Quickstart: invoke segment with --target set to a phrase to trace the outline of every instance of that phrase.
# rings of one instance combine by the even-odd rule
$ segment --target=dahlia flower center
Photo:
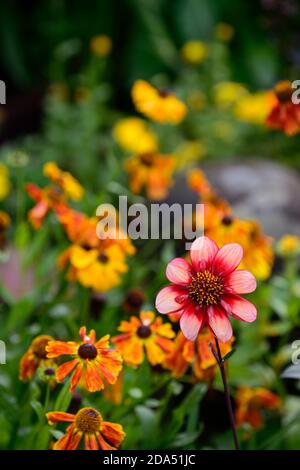
[[[98,431],[99,430],[102,419],[100,413],[96,410],[92,408],[87,407],[82,409],[77,413],[75,420],[75,424],[77,429],[83,433],[94,433]]]
[[[206,306],[213,305],[218,303],[224,291],[224,286],[223,279],[207,270],[203,271],[204,272],[199,272],[193,277],[191,281],[188,289],[190,298],[201,306]]]
[[[232,224],[233,220],[232,216],[228,215],[225,215],[222,219],[222,224],[226,226],[230,226]]]
[[[107,256],[103,253],[101,253],[98,257],[98,261],[103,264],[106,264],[109,260],[108,256]]]
[[[78,355],[83,359],[95,359],[97,355],[97,351],[96,347],[92,344],[88,343],[84,343],[82,344],[81,344],[78,350]]]
[[[151,333],[151,328],[147,325],[142,325],[138,327],[137,332],[137,336],[143,339],[150,337]]]
[[[32,346],[33,351],[34,355],[40,359],[45,359],[47,358],[47,354],[46,347],[48,343],[51,338],[49,337],[45,337],[47,338],[38,339]]]
[[[171,95],[170,91],[164,88],[160,89],[159,88],[158,93],[161,98],[166,98]]]

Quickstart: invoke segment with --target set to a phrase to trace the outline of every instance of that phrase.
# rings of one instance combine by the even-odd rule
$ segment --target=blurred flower
[[[130,117],[128,118],[124,118],[117,122],[113,129],[113,135],[115,139],[122,148],[127,151],[139,154],[156,152],[158,149],[158,140],[155,134],[144,120],[134,117]]]
[[[45,175],[57,185],[64,193],[68,198],[72,199],[77,201],[81,199],[84,193],[84,189],[76,179],[68,172],[63,171],[59,168],[55,162],[47,162],[44,166],[43,170]]]
[[[174,155],[176,159],[176,168],[180,169],[184,168],[190,164],[203,158],[206,152],[205,148],[201,141],[197,140],[192,141],[187,141],[181,144],[176,150]]]
[[[46,347],[53,338],[47,335],[40,335],[35,338],[32,342],[28,349],[22,357],[20,362],[19,373],[19,378],[23,381],[27,381],[31,379],[34,375],[39,367],[41,366],[45,369],[50,368],[54,368],[56,361],[47,358],[47,354]]]
[[[275,102],[266,120],[266,124],[270,127],[275,129],[279,129],[283,130],[286,134],[291,136],[299,132],[300,128],[300,104],[294,104],[291,99],[294,91],[291,82],[287,80],[284,80],[277,83],[273,90],[275,99]]]
[[[5,248],[6,244],[6,231],[11,222],[10,216],[5,212],[0,210],[0,250],[2,250]]]
[[[79,331],[82,342],[78,343],[70,341],[67,342],[54,340],[49,342],[46,348],[48,353],[47,357],[51,359],[64,355],[73,356],[72,360],[64,363],[57,368],[56,373],[57,382],[61,382],[72,372],[70,387],[70,392],[73,392],[78,383],[83,386],[90,392],[95,392],[104,389],[104,379],[111,384],[115,383],[122,368],[122,358],[118,352],[109,348],[109,335],[103,336],[100,340],[96,341],[95,331],[91,330],[88,336],[86,333],[86,327],[81,327]]]
[[[99,35],[92,37],[90,41],[90,46],[91,52],[97,56],[102,57],[109,55],[112,49],[112,41],[108,36],[104,35]]]
[[[248,90],[244,86],[239,83],[233,82],[221,82],[214,86],[214,100],[220,108],[226,108],[231,106],[238,102],[243,97],[248,94]]]
[[[124,378],[124,374],[123,370],[122,370],[118,377],[116,383],[112,385],[108,384],[103,391],[103,395],[105,399],[106,400],[111,402],[116,405],[120,405],[122,402],[123,390]]]
[[[125,363],[131,366],[139,366],[144,360],[144,350],[151,365],[162,364],[167,353],[171,351],[173,347],[173,342],[172,340],[175,336],[170,323],[162,323],[162,319],[158,317],[151,311],[142,311],[139,317],[132,316],[129,321],[122,321],[118,329],[123,334],[113,337],[112,341],[121,353]]]
[[[196,381],[211,381],[214,377],[217,366],[216,360],[212,353],[210,346],[210,342],[214,344],[214,336],[209,329],[204,328],[199,334],[195,342],[189,341],[180,331],[177,336],[174,343],[174,349],[166,357],[164,364],[164,366],[172,371],[172,376],[176,378],[182,377],[187,371],[190,365],[192,366],[193,374],[193,379]],[[220,349],[223,358],[232,350],[232,345],[234,338],[232,337],[229,341],[220,344]]]
[[[26,186],[26,190],[29,195],[36,203],[34,207],[28,212],[28,219],[31,223],[34,228],[38,229],[41,227],[44,220],[50,209],[56,210],[58,206],[65,204],[65,198],[63,193],[59,190],[50,186],[46,186],[45,188],[41,188],[33,183],[28,183]]]
[[[153,120],[161,123],[178,124],[185,118],[187,111],[186,105],[181,101],[172,93],[166,90],[158,90],[144,80],[137,80],[134,84],[132,90],[132,98],[135,106],[138,111]]]
[[[55,450],[77,450],[81,440],[84,439],[84,450],[117,450],[120,446],[125,436],[122,426],[119,424],[103,421],[101,414],[94,408],[86,407],[78,411],[76,415],[68,413],[56,411],[46,413],[49,425],[63,422],[72,423],[68,426],[66,434],[57,441],[52,448]]]
[[[141,154],[130,157],[124,163],[126,171],[128,172],[130,189],[133,193],[140,194],[143,188],[145,188],[147,197],[154,200],[159,200],[164,198],[167,196],[168,190],[172,184],[172,176],[175,164],[175,160],[173,155],[165,155],[153,153],[148,153],[144,154]]]
[[[118,244],[114,243],[104,248],[95,248],[85,247],[74,244],[65,250],[60,256],[58,262],[60,267],[63,268],[69,264],[68,277],[70,281],[77,281],[85,287],[90,288],[97,292],[105,292],[120,284],[121,280],[121,275],[128,271],[128,267],[126,262],[124,253]]]
[[[7,163],[11,166],[18,168],[24,167],[28,165],[30,159],[28,154],[26,152],[19,150],[12,152],[8,155],[7,159]]]
[[[1,200],[5,199],[8,194],[9,193],[11,188],[11,184],[9,178],[9,172],[7,166],[2,163],[0,163],[0,200]]]
[[[203,109],[205,105],[206,101],[206,99],[205,94],[198,90],[197,91],[193,91],[188,94],[187,97],[187,102],[190,108],[195,111],[199,111]]]
[[[300,239],[297,235],[285,234],[279,241],[277,245],[278,252],[281,256],[285,257],[294,256],[300,253]]]
[[[184,61],[190,64],[195,65],[202,63],[206,58],[208,54],[208,48],[207,44],[202,41],[198,40],[192,40],[187,42],[183,45],[183,46],[181,50],[181,55]]]
[[[201,330],[207,324],[217,338],[223,343],[229,340],[233,334],[229,316],[247,322],[253,322],[256,318],[256,309],[253,304],[239,295],[253,292],[256,287],[256,281],[253,275],[245,270],[236,270],[242,261],[243,249],[238,243],[227,244],[219,248],[214,241],[206,237],[199,237],[193,243],[190,250],[191,264],[182,258],[175,258],[167,265],[166,276],[172,284],[162,289],[156,297],[156,309],[163,314],[175,313],[180,315],[180,328],[187,339],[194,341]]]
[[[218,200],[213,202],[206,202],[204,212],[204,231],[205,235],[215,240],[218,245],[222,245],[228,243],[238,240],[243,249],[244,253],[243,259],[239,268],[249,270],[255,277],[262,280],[266,279],[270,276],[274,258],[271,239],[264,234],[261,227],[256,221],[248,220],[244,220],[234,217],[231,208],[224,202]]]
[[[143,290],[138,288],[133,288],[128,291],[124,300],[122,306],[126,313],[138,313],[140,310],[146,299],[146,298],[145,294]]]
[[[206,178],[206,177],[203,171],[197,168],[189,171],[187,177],[187,181],[188,187],[192,190],[196,192],[201,196],[208,196],[212,194],[213,192],[210,184]]]
[[[235,117],[242,121],[247,122],[253,124],[263,124],[271,110],[274,103],[274,99],[273,94],[269,92],[262,91],[260,92],[246,94],[239,99],[235,104],[233,111]]]
[[[220,40],[225,42],[229,42],[233,37],[235,32],[233,27],[229,24],[227,23],[221,22],[217,24],[215,28],[215,37]]]
[[[266,389],[262,388],[258,388],[240,387],[237,391],[235,399],[237,407],[235,414],[237,428],[247,423],[251,425],[255,430],[260,429],[263,425],[263,410],[266,409],[273,410],[280,409],[281,405],[281,400],[277,395]]]

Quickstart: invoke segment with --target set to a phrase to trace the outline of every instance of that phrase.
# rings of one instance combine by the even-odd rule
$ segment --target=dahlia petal
[[[83,364],[84,363],[80,362],[72,375],[70,383],[70,392],[73,392],[78,383],[82,376],[83,372]]]
[[[100,390],[104,388],[104,384],[99,372],[98,368],[95,362],[87,362],[85,374],[85,377],[86,387],[89,392],[95,392]]]
[[[161,289],[157,295],[156,300],[156,308],[159,313],[163,314],[174,313],[182,308],[182,304],[178,303],[175,299],[186,294],[187,292],[183,287],[171,285]]]
[[[72,355],[76,354],[79,345],[78,344],[74,342],[54,341],[49,341],[46,347],[47,355],[48,358],[53,358],[58,357],[62,355]]]
[[[209,326],[215,335],[220,341],[224,343],[231,338],[233,333],[231,324],[225,311],[222,307],[217,305],[207,307],[208,322]]]
[[[218,247],[215,242],[206,236],[203,236],[196,239],[193,243],[191,247],[190,254],[193,266],[197,270],[201,271],[206,269],[213,261],[218,251]]]
[[[225,276],[234,271],[239,265],[242,259],[243,255],[243,250],[240,244],[234,243],[229,243],[231,244],[226,244],[222,246],[216,255],[213,262],[213,270],[219,275]]]
[[[53,450],[69,450],[70,448],[71,440],[72,442],[74,428],[70,429],[69,429],[66,434],[59,439],[53,446]]]
[[[182,285],[184,286],[190,282],[191,276],[190,270],[191,268],[188,262],[182,258],[176,258],[169,262],[166,269],[166,276],[170,282],[171,282],[175,284]]]
[[[77,358],[63,364],[57,368],[56,373],[56,378],[58,382],[62,382],[67,375],[71,372],[79,361]]]
[[[245,294],[253,292],[256,288],[256,280],[252,273],[246,270],[236,270],[227,275],[224,281],[226,289],[227,290],[233,293],[240,294]]]
[[[228,294],[223,296],[222,302],[230,308],[226,308],[227,312],[235,318],[249,323],[255,321],[257,316],[257,311],[255,305],[249,301],[238,295]]]
[[[194,305],[190,305],[187,309],[184,310],[182,315],[180,319],[180,327],[184,335],[188,340],[193,341],[195,340],[200,330],[204,326],[205,320],[205,316],[203,311],[198,308],[196,311]]]
[[[99,448],[97,440],[95,434],[85,434],[84,439],[84,444],[85,450],[98,450]]]
[[[121,444],[126,434],[123,430],[123,428],[120,424],[103,421],[101,424],[100,432],[108,443],[116,448],[118,448]]]
[[[103,438],[100,433],[97,433],[98,442],[99,442],[100,449],[105,450],[117,450],[116,448],[109,445]]]

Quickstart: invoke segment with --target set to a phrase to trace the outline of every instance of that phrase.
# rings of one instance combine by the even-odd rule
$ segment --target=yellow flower
[[[181,50],[181,55],[184,61],[190,64],[196,65],[202,63],[206,58],[208,54],[208,47],[204,42],[197,40],[191,40],[193,41],[189,41],[184,44]]]
[[[90,44],[90,48],[93,54],[97,56],[102,57],[109,55],[112,49],[112,41],[108,36],[104,35],[98,35],[91,38]]]
[[[247,90],[244,86],[239,83],[233,82],[219,82],[214,88],[214,98],[217,105],[221,108],[226,108],[231,106],[236,103],[244,96],[248,94]]]
[[[297,235],[285,234],[279,241],[277,247],[279,254],[285,257],[286,256],[292,256],[300,253],[300,239]]]
[[[192,141],[187,141],[180,145],[177,149],[175,153],[176,163],[177,169],[181,169],[194,162],[202,159],[205,154],[205,148],[201,141],[197,140]]]
[[[113,135],[115,139],[122,148],[127,151],[139,154],[143,153],[154,152],[158,151],[158,142],[157,138],[155,134],[149,127],[147,123],[143,120],[139,118],[133,117],[125,118],[117,122],[113,129]]]
[[[215,28],[215,37],[220,40],[225,42],[229,42],[232,38],[234,35],[234,28],[229,24],[222,22],[221,22],[217,24]]]
[[[186,105],[181,101],[172,93],[166,90],[158,90],[144,80],[137,80],[134,84],[132,90],[132,98],[135,106],[138,111],[153,120],[162,123],[177,124],[181,122],[186,115],[187,111]]]
[[[173,182],[172,180],[172,176],[174,169],[174,157],[171,155],[164,155],[153,153],[148,153],[144,154],[136,155],[129,158],[125,161],[125,168],[129,177],[129,183],[131,191],[136,194],[140,194],[143,189],[145,189],[147,197],[154,200],[160,200],[167,196],[168,190],[171,186]]]
[[[1,163],[0,164],[0,200],[3,200],[8,194],[10,192],[11,186],[9,178],[9,174],[7,166]]]
[[[255,124],[263,124],[270,112],[272,107],[273,101],[271,92],[266,92],[262,91],[251,94],[246,94],[239,99],[235,104],[234,111],[233,109],[234,114],[239,120]]]
[[[46,176],[59,186],[64,192],[67,196],[74,200],[80,200],[84,193],[84,189],[76,179],[68,172],[63,171],[59,168],[55,162],[47,162],[43,168],[44,175]]]

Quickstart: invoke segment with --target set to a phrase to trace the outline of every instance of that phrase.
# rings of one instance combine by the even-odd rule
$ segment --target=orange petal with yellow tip
[[[62,422],[73,422],[75,419],[75,415],[69,413],[63,412],[47,412],[46,415],[48,422],[50,425],[55,423]]]
[[[84,441],[86,451],[87,450],[98,450],[99,448],[97,440],[95,434],[85,434]]]
[[[74,342],[54,341],[49,341],[48,345],[46,347],[46,351],[48,352],[47,357],[49,358],[53,358],[58,357],[62,355],[73,355],[77,353],[78,348],[78,344]]]
[[[95,347],[98,349],[104,348],[108,348],[109,347],[109,343],[110,335],[106,335],[102,337],[95,343]]]
[[[72,375],[70,383],[70,392],[73,392],[78,383],[81,378],[83,374],[83,364],[84,363],[80,362]]]
[[[62,382],[67,375],[71,372],[79,361],[77,358],[70,361],[69,361],[65,363],[58,367],[58,368],[56,371],[56,377],[58,382]]]
[[[99,371],[95,362],[87,362],[86,370],[85,373],[85,377],[86,387],[88,391],[93,392],[100,390],[104,388],[104,384],[99,372]]]
[[[97,433],[97,436],[100,447],[103,450],[116,450],[116,448],[109,445],[103,438],[100,433]]]
[[[103,421],[100,427],[100,431],[103,436],[107,442],[116,448],[118,448],[124,439],[126,435],[124,431],[123,432],[123,428],[120,424]]]

